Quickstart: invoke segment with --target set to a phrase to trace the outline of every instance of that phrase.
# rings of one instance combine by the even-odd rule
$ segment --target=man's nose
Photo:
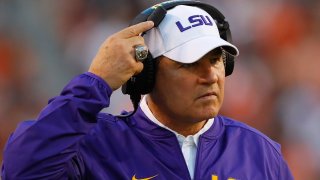
[[[199,78],[199,82],[201,83],[208,84],[212,84],[217,82],[219,78],[219,73],[220,73],[218,68],[216,68],[214,64],[211,64],[210,60],[207,60],[200,62],[199,69],[198,68]]]

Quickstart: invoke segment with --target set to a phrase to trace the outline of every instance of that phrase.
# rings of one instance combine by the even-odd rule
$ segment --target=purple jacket
[[[90,73],[85,73],[75,78],[65,87],[60,96],[53,98],[43,110],[36,121],[26,121],[20,124],[8,141],[4,153],[4,159],[2,169],[2,180],[17,179],[87,179],[91,180],[98,179],[124,179],[135,180],[145,178],[155,180],[186,180],[191,179],[176,137],[173,133],[155,124],[139,109],[132,118],[120,119],[109,114],[99,113],[103,108],[108,107],[112,90],[102,79]],[[201,136],[199,140],[194,179],[199,180],[218,180],[237,179],[246,180],[251,179],[286,180],[293,179],[280,151],[280,146],[258,131],[244,124],[222,116],[217,116],[212,127]]]

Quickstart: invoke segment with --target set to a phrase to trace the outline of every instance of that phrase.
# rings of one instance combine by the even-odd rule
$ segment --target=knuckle
[[[138,33],[137,32],[135,28],[130,28],[129,31],[129,35],[134,36]]]

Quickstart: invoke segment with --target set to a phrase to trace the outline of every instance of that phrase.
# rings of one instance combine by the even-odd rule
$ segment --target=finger
[[[132,37],[128,39],[127,39],[126,43],[128,44],[132,44],[132,47],[135,47],[137,45],[145,45],[144,38],[140,36],[135,36],[133,37]]]
[[[139,62],[137,61],[135,74],[133,75],[137,75],[137,74],[141,73],[142,69],[143,71],[143,67],[144,67],[142,62]]]
[[[117,36],[121,38],[128,38],[140,35],[141,33],[146,31],[150,29],[154,26],[154,23],[151,21],[147,21],[145,22],[139,23],[135,25],[128,27],[117,33]]]

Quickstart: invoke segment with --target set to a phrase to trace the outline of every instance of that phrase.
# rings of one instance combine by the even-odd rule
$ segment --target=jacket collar
[[[131,125],[136,127],[139,131],[155,138],[161,138],[172,137],[176,136],[174,133],[162,127],[161,127],[152,121],[147,117],[143,111],[140,106],[139,107],[133,117],[129,119]],[[213,124],[208,130],[201,135],[203,137],[209,139],[217,139],[223,133],[224,129],[223,117],[218,115],[219,116],[216,116]]]

